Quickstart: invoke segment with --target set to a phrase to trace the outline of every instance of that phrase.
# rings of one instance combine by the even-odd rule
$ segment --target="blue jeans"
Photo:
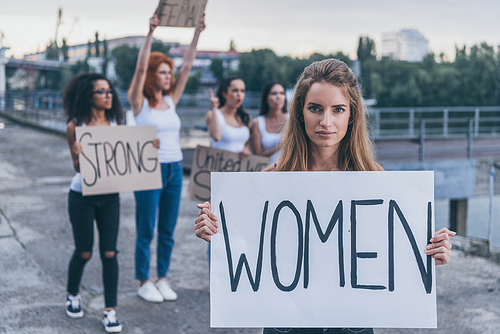
[[[173,235],[177,220],[178,215],[182,185],[182,161],[170,163],[161,163],[162,185],[164,186],[160,189],[134,192],[136,204],[136,233],[137,231],[135,254],[135,278],[142,281],[149,280],[150,254],[150,245],[154,235],[157,212],[158,210],[158,232],[157,255],[157,273],[158,277],[166,277],[170,262],[174,241]]]

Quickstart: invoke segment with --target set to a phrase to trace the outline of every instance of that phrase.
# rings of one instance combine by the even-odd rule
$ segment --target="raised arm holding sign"
[[[284,171],[380,171],[384,170],[374,161],[372,148],[368,134],[363,101],[356,76],[343,62],[331,58],[310,65],[306,68],[296,84],[294,98],[291,104],[290,116],[282,141],[282,153],[276,165],[269,168],[269,170]],[[218,232],[223,219],[221,210],[219,218],[212,212],[210,203],[199,204],[200,211],[195,223],[195,235],[208,241]],[[432,256],[438,265],[449,263],[451,245],[448,238],[455,233],[442,228],[431,239],[424,254]],[[353,198],[355,206],[379,206],[385,200],[372,195],[367,198]],[[378,324],[370,321],[375,314],[359,313],[359,325]],[[262,216],[262,225],[267,217],[266,210],[273,210],[275,220],[281,211],[268,206],[264,205]],[[338,304],[348,304],[352,302],[342,293],[335,297]],[[326,187],[330,197],[335,193],[335,184],[329,187],[323,183],[318,183],[317,188]],[[341,209],[331,208],[333,224],[340,216]],[[391,204],[390,212],[402,219],[395,204]],[[291,299],[286,305],[291,308],[298,307],[306,307],[311,305],[297,305]],[[301,214],[292,209],[291,203],[281,203],[296,216]],[[357,257],[373,258],[374,254],[367,252],[360,252]],[[308,326],[315,327],[322,326],[323,322],[312,319],[313,324]],[[314,302],[321,305],[323,294],[317,294]],[[269,328],[263,331],[267,334],[284,332]],[[237,268],[244,265],[249,270],[248,263],[240,258]],[[306,333],[302,330],[295,329],[286,333]],[[288,327],[287,322],[279,322],[279,326]],[[354,279],[351,260],[351,285]],[[372,329],[365,329],[362,333],[373,333]],[[351,211],[351,220],[356,216],[355,211]],[[288,197],[297,197],[292,191]],[[422,246],[412,246],[420,251]],[[282,282],[284,288],[289,282]],[[331,319],[337,317],[333,312]],[[223,218],[229,218],[229,212]],[[246,203],[239,203],[240,208]],[[312,220],[317,221],[313,214]],[[303,189],[295,190],[300,193]],[[351,228],[350,233],[355,235]],[[219,206],[220,203],[212,203]],[[301,256],[300,250],[297,256]]]
[[[141,283],[137,294],[145,300],[151,302],[161,302],[165,300],[175,300],[178,296],[167,283],[166,278],[174,242],[173,236],[179,209],[183,175],[182,166],[183,156],[180,141],[180,132],[181,126],[180,119],[176,111],[176,107],[184,91],[196,53],[196,48],[201,32],[205,29],[204,16],[199,19],[191,43],[186,51],[176,79],[174,81],[174,61],[161,52],[151,52],[151,46],[154,32],[160,23],[158,16],[154,14],[149,21],[149,31],[139,52],[135,72],[127,94],[137,125],[152,125],[156,127],[157,135],[160,140],[160,147],[158,151],[161,173],[162,184],[160,189],[135,192],[136,208],[136,223],[137,231],[135,265],[135,278]],[[156,284],[151,281],[149,273],[150,265],[150,248],[157,219],[158,211],[158,240]],[[190,1],[183,1],[186,5]]]

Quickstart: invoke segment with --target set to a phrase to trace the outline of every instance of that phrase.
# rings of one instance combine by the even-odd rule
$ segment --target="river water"
[[[489,213],[489,196],[477,196],[468,199],[467,222],[467,236],[482,239],[488,239]],[[493,213],[492,236],[491,245],[495,248],[500,248],[500,195],[495,195],[493,198]],[[435,200],[435,214],[436,230],[437,230],[443,227],[449,227],[449,200],[445,199]]]

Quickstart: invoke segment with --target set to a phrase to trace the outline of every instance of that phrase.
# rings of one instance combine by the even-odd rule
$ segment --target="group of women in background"
[[[279,144],[282,131],[288,118],[285,87],[280,81],[271,81],[266,83],[262,90],[260,111],[259,115],[251,123],[249,116],[242,107],[245,96],[245,83],[239,78],[235,76],[224,77],[219,86],[215,97],[210,89],[211,110],[206,114],[206,122],[213,148],[234,152],[246,156],[252,153],[270,158],[270,163],[276,162],[279,155]]]
[[[151,52],[153,33],[160,21],[154,15],[149,22],[149,31],[140,50],[134,75],[127,94],[137,125],[155,125],[157,132],[156,146],[161,167],[162,189],[134,192],[136,212],[135,277],[139,282],[138,296],[149,302],[175,301],[178,296],[166,280],[174,242],[174,231],[179,210],[182,182],[182,152],[180,142],[181,122],[175,109],[184,91],[196,52],[199,37],[205,26],[203,17],[195,31],[194,36],[184,56],[183,63],[175,79],[173,74],[174,62],[161,52]],[[84,268],[92,254],[95,220],[99,237],[99,248],[103,274],[105,309],[102,321],[106,332],[119,332],[123,329],[116,316],[118,274],[117,247],[120,205],[118,193],[102,195],[83,196],[79,168],[79,157],[82,147],[75,135],[75,126],[115,126],[123,123],[124,115],[116,90],[105,76],[95,73],[84,73],[72,77],[68,82],[63,93],[63,107],[67,115],[67,140],[76,173],[71,182],[68,200],[68,212],[73,231],[75,247],[68,269],[67,294],[65,309],[70,318],[83,318],[82,300],[79,290]],[[251,154],[250,137],[255,154],[276,158],[281,129],[287,120],[285,90],[284,85],[276,81],[268,83],[264,88],[260,115],[250,125],[250,118],[242,107],[245,94],[245,83],[237,77],[228,77],[221,81],[216,98],[210,90],[212,108],[207,114],[206,119],[213,147],[239,153],[244,156]],[[157,225],[156,276],[154,281],[150,279],[150,248]]]
[[[287,171],[334,171],[383,170],[375,161],[367,133],[361,96],[356,78],[350,69],[342,62],[331,59],[308,66],[299,80],[289,116],[287,109],[284,85],[277,81],[268,82],[263,89],[260,114],[252,122],[242,106],[245,96],[245,83],[238,77],[226,77],[221,82],[215,96],[210,90],[211,109],[205,116],[212,147],[238,153],[244,156],[255,154],[270,157],[270,170]],[[173,236],[179,210],[182,182],[182,152],[180,142],[180,120],[175,109],[184,91],[196,52],[199,35],[205,29],[204,18],[199,22],[175,81],[173,75],[174,65],[172,60],[161,53],[151,52],[152,36],[160,21],[154,15],[149,22],[149,31],[139,53],[136,68],[127,94],[137,125],[156,125],[157,137],[155,143],[161,165],[162,189],[134,192],[136,213],[135,277],[139,282],[138,296],[149,302],[173,301],[178,297],[166,280],[174,242]],[[119,224],[119,194],[82,196],[79,158],[82,148],[75,135],[75,126],[115,126],[122,123],[123,113],[114,86],[101,74],[82,74],[74,77],[67,83],[63,96],[63,105],[67,115],[67,139],[76,174],[71,183],[68,201],[68,209],[75,245],[75,250],[69,264],[67,290],[66,313],[72,318],[83,318],[82,300],[78,290],[84,268],[92,253],[94,219],[99,233],[99,249],[102,264],[105,306],[103,321],[106,332],[120,332],[122,328],[117,319],[116,313],[118,276],[117,243]],[[218,230],[215,215],[211,212],[209,203],[199,204],[200,211],[195,223],[196,235],[208,241]],[[427,252],[443,265],[449,261],[449,236],[454,234],[444,228],[432,239]],[[150,248],[156,225],[158,238],[156,256],[156,281],[150,278]],[[308,330],[265,329],[266,333],[304,333]],[[279,144],[284,130],[283,144]],[[372,333],[369,328],[362,333]]]
[[[201,19],[183,59],[183,63],[175,81],[173,76],[174,62],[160,52],[151,52],[152,34],[160,22],[155,14],[149,21],[149,31],[140,50],[134,75],[127,94],[137,125],[155,125],[158,138],[154,141],[161,167],[162,189],[135,192],[136,214],[135,276],[139,283],[138,296],[149,302],[173,301],[178,298],[166,280],[174,241],[173,235],[178,215],[182,185],[182,152],[180,144],[180,120],[176,112],[176,106],[185,88],[196,52],[196,48],[200,34],[205,29],[204,18]],[[82,298],[79,293],[80,283],[84,268],[92,253],[94,219],[99,233],[99,246],[103,271],[105,306],[103,321],[105,332],[122,332],[122,326],[117,319],[116,313],[118,277],[117,242],[119,223],[119,194],[82,196],[81,177],[79,170],[79,155],[83,150],[75,134],[75,126],[114,126],[123,122],[124,115],[114,87],[102,74],[91,73],[74,76],[66,85],[63,95],[63,106],[67,116],[67,139],[76,174],[71,184],[68,202],[68,209],[75,245],[75,249],[69,265],[67,289],[66,312],[70,318],[83,318]],[[154,283],[150,279],[150,248],[156,224],[158,237],[157,248],[157,277]]]

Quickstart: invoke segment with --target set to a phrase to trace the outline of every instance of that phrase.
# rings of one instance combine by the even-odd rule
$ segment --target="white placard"
[[[162,185],[160,163],[158,157],[158,151],[153,145],[153,141],[156,137],[156,126],[92,126],[80,127],[75,127],[76,138],[82,145],[83,150],[79,157],[80,169],[82,177],[82,192],[83,196],[114,193],[124,191],[159,189]]]
[[[427,244],[434,233],[434,195],[433,172],[271,172],[267,173],[212,173],[212,210],[219,219],[219,234],[212,236],[211,249],[210,290],[212,327],[374,327],[437,328],[435,268],[433,259],[424,253]]]

